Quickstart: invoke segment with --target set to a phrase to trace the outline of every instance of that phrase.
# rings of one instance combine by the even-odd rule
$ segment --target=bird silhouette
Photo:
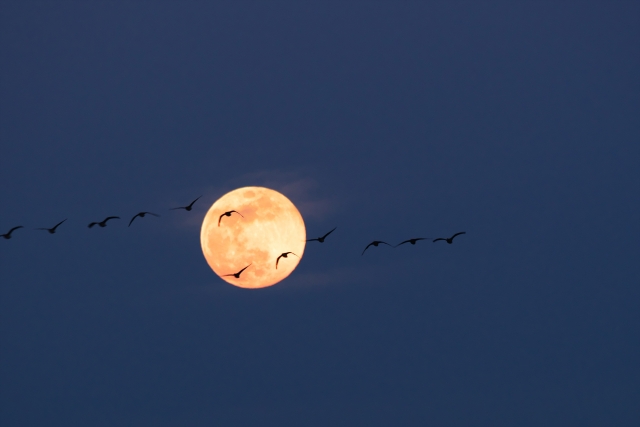
[[[194,204],[198,199],[202,197],[203,196],[200,196],[194,200],[188,205],[183,207],[172,208],[169,210],[173,210],[184,209],[187,211],[191,211]]]
[[[140,212],[134,216],[130,221],[129,226],[128,224],[129,228],[132,223],[137,217],[144,218],[147,214],[150,215],[157,217],[159,217],[159,215],[149,212]]]
[[[107,221],[108,221],[112,219],[120,219],[120,217],[116,216],[109,216],[102,221],[100,222],[91,222],[88,226],[88,228],[92,228],[93,226],[98,225],[101,227],[105,227],[107,225]]]
[[[395,246],[396,247],[397,247],[406,243],[410,243],[411,245],[415,245],[417,241],[431,239],[429,238],[413,238],[404,241]]]
[[[277,257],[276,264],[276,270],[278,267],[278,263],[280,258],[287,258],[289,254],[292,254],[296,256],[296,257],[300,257],[299,256],[292,252],[284,252],[286,253],[282,253],[281,255]]]
[[[219,219],[218,226],[220,226],[221,219],[225,216],[230,217],[232,213],[236,213],[242,217],[243,219],[244,217],[244,216],[238,212],[234,210],[230,210],[232,211],[228,211],[220,215]]]
[[[437,238],[433,240],[433,242],[440,241],[442,240],[447,242],[448,244],[452,244],[454,238],[459,235],[464,234],[466,234],[466,232],[462,231],[464,232],[459,232],[448,238]]]
[[[54,227],[50,228],[37,228],[37,230],[45,230],[49,232],[50,234],[54,234],[55,233],[58,226],[59,226],[67,220],[68,219],[64,219],[64,220],[55,225]]]
[[[323,243],[327,236],[331,234],[337,227],[336,227],[330,231],[323,236],[318,238],[310,239],[306,240],[306,242],[315,241],[319,241],[317,242]]]
[[[238,272],[236,273],[223,275],[222,277],[234,276],[236,278],[240,278],[241,273],[249,267],[249,266],[253,264],[251,263]]]
[[[5,239],[9,239],[13,236],[10,235],[16,230],[21,228],[25,228],[22,226],[17,226],[10,229],[7,233],[0,235],[1,236],[5,238]]]
[[[374,241],[370,243],[369,243],[363,251],[361,255],[363,255],[366,250],[371,246],[377,247],[379,244],[383,244],[387,245],[391,247],[393,247],[393,246],[385,242],[381,241]]]

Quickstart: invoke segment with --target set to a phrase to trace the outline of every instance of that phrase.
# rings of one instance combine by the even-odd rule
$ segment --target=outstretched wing
[[[450,238],[453,239],[457,236],[462,234],[466,234],[466,232],[462,231],[464,232],[459,232],[455,234]]]
[[[276,264],[276,270],[278,267],[279,259],[284,255],[281,255],[277,257]]]
[[[25,228],[22,226],[15,226],[17,227],[13,227],[12,230],[11,228],[7,234],[9,235],[14,231],[21,228]]]
[[[248,265],[237,273],[235,273],[239,275],[251,265],[252,265],[252,263]]]
[[[160,215],[150,212],[143,212],[146,214],[151,215],[156,217],[160,217]]]
[[[131,219],[129,225],[127,226],[131,227],[130,226],[135,219],[139,216],[140,216],[140,213],[137,214]]]
[[[88,226],[88,228],[92,228],[94,226],[98,224],[97,222],[91,222]]]
[[[188,207],[192,207],[195,202],[200,198],[203,196],[200,196],[198,197],[189,204]]]
[[[54,230],[68,219],[64,219],[64,220],[55,225],[52,229]]]
[[[307,239],[306,242],[315,241],[319,241],[319,238],[316,238],[312,239]]]
[[[110,220],[113,219],[120,219],[120,217],[116,216],[110,216],[104,219],[106,220],[102,221],[105,223]]]
[[[397,247],[403,244],[411,242],[412,239],[408,239],[410,240],[406,240],[402,242],[395,246],[396,247]]]
[[[432,241],[434,242],[447,240],[443,238],[437,238]]]
[[[367,249],[372,245],[373,245],[373,241],[372,243],[368,244],[363,251],[361,255],[362,256]]]
[[[219,216],[218,226],[220,226],[221,221],[222,217],[226,214],[224,213]]]
[[[243,218],[245,217],[237,211],[233,210],[229,212],[231,212],[236,213],[242,217]]]
[[[336,227],[330,231],[323,236],[322,235],[323,240],[325,238],[333,232],[337,227]]]

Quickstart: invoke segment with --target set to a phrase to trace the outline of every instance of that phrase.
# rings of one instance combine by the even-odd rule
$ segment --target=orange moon
[[[281,281],[291,274],[298,264],[305,249],[306,232],[303,218],[293,203],[279,192],[263,187],[244,187],[229,192],[216,201],[207,212],[201,228],[201,245],[205,259],[214,272],[229,284],[244,288],[260,288],[273,285]],[[281,257],[276,268],[276,260],[283,252],[294,252],[286,257]],[[239,277],[227,276],[237,272],[250,265]],[[227,216],[223,214],[233,210],[238,212]]]

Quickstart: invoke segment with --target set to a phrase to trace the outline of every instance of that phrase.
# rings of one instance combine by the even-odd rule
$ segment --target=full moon
[[[300,213],[291,201],[279,192],[263,187],[244,187],[229,192],[216,201],[207,212],[201,228],[201,245],[205,259],[215,273],[228,283],[243,288],[260,288],[274,285],[289,276],[299,263],[305,248],[306,232],[304,222]],[[293,252],[285,257],[277,258],[285,252]],[[233,276],[245,268],[238,277]]]

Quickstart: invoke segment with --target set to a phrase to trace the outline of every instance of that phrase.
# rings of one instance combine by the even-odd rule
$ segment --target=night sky
[[[5,426],[497,426],[640,426],[640,2],[633,2],[296,1],[0,2],[0,235],[20,224],[10,240],[0,239],[0,425]],[[207,265],[200,247],[200,225],[209,206],[229,190],[248,185],[276,188],[294,202],[304,217],[308,238],[338,228],[323,244],[308,244],[298,268],[282,283],[260,290],[239,289],[220,280]],[[411,237],[444,237],[465,230],[451,245],[442,242],[362,249],[375,238],[395,244]],[[86,226],[109,215],[122,216],[103,229]],[[144,210],[161,214],[126,225],[133,214]],[[169,211],[202,195],[192,211]],[[67,217],[54,236],[33,228],[50,227]]]

